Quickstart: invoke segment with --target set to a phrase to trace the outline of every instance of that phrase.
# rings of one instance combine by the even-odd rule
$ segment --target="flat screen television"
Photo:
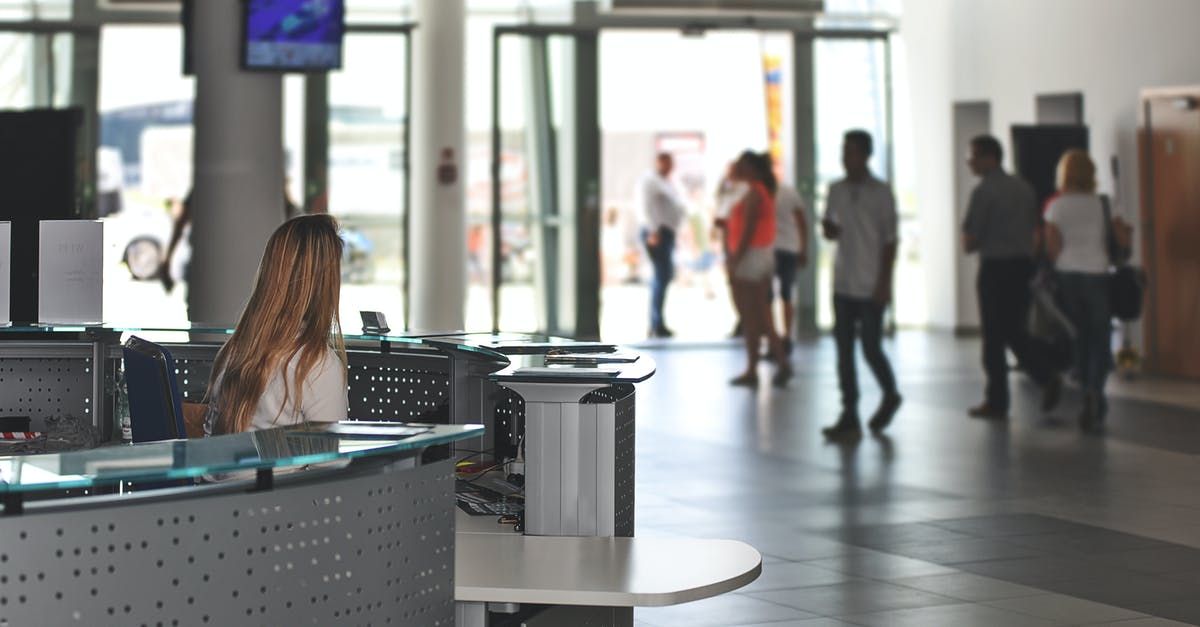
[[[243,55],[243,67],[250,70],[310,72],[340,69],[342,62],[342,49],[344,30],[344,0],[245,0]]]

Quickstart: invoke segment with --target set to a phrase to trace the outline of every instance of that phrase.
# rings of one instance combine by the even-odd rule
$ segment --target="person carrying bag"
[[[1111,267],[1109,281],[1109,305],[1112,316],[1124,322],[1134,321],[1140,318],[1144,307],[1145,275],[1141,270],[1129,263],[1132,250],[1132,227],[1119,218],[1113,219],[1109,196],[1103,195],[1101,199],[1106,227],[1106,246]]]

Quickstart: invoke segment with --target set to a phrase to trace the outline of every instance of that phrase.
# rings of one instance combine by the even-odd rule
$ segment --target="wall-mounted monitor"
[[[312,72],[340,69],[342,61],[342,50],[344,30],[344,0],[245,0],[243,55],[242,63],[245,69],[290,72]]]

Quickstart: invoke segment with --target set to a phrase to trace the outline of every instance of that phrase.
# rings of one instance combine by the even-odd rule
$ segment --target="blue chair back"
[[[133,442],[147,442],[186,438],[180,394],[175,375],[175,366],[172,356],[164,347],[132,335],[125,343],[123,349],[125,378],[127,387]]]

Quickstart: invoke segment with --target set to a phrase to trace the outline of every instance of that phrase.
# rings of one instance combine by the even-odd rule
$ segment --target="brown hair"
[[[1087,153],[1079,149],[1071,149],[1064,154],[1058,165],[1057,179],[1059,191],[1066,192],[1076,192],[1091,193],[1095,192],[1097,186],[1095,165]]]
[[[234,433],[246,431],[250,426],[260,398],[270,378],[297,357],[293,380],[284,379],[284,406],[294,393],[296,408],[303,402],[303,383],[328,350],[333,349],[345,368],[346,358],[339,317],[341,241],[336,220],[328,215],[308,215],[287,220],[270,237],[258,270],[254,290],[230,339],[219,352],[213,366],[210,390],[220,376],[219,412],[214,433]]]

